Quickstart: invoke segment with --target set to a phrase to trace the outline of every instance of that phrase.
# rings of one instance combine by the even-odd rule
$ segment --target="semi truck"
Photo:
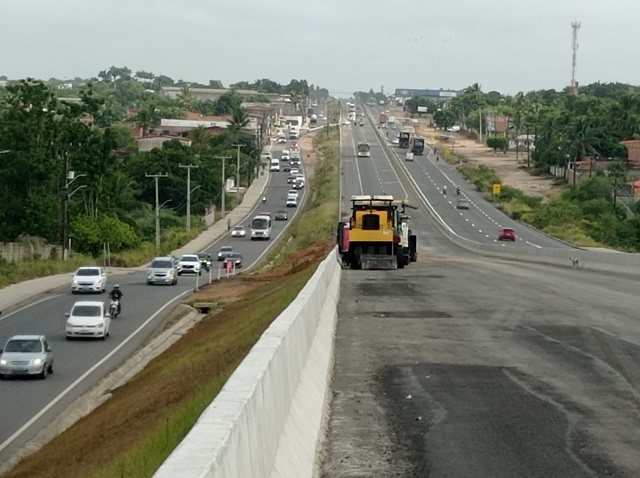
[[[417,259],[417,239],[408,226],[410,217],[405,212],[407,207],[411,207],[406,200],[396,200],[390,195],[358,195],[351,198],[352,208],[351,215],[348,221],[342,221],[338,223],[337,240],[343,266],[353,269],[379,270],[402,268]]]
[[[379,122],[380,126],[385,127],[388,121],[388,117],[386,113],[381,113],[379,116]]]

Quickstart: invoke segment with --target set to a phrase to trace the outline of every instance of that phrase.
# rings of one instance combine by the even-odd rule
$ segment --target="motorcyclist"
[[[444,185],[442,190],[444,195],[446,195],[447,191],[447,187],[448,186]]]
[[[118,284],[115,284],[109,294],[111,300],[117,301],[118,311],[118,315],[120,315],[121,311],[121,299],[124,295],[120,288]]]
[[[267,199],[266,196],[263,196],[262,201],[264,203],[266,203]]]
[[[460,187],[458,186],[456,186],[456,194],[459,195],[460,195]]]

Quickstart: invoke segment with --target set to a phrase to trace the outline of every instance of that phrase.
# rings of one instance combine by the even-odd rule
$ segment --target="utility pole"
[[[226,193],[225,188],[225,180],[226,182],[225,173],[225,160],[227,159],[231,159],[231,157],[229,156],[214,156],[215,159],[222,159],[222,181],[221,204],[221,217],[224,218],[225,216],[225,197]]]
[[[191,201],[191,191],[190,184],[191,168],[198,168],[198,165],[185,165],[179,164],[179,168],[186,168],[188,172],[187,181],[187,193],[186,216],[187,214],[186,221],[186,231],[190,231],[191,227],[191,207],[190,209]]]
[[[155,182],[155,200],[156,204],[155,211],[156,233],[156,248],[160,248],[160,213],[159,194],[159,190],[158,179],[161,177],[168,177],[168,173],[160,173],[153,175],[145,173],[145,177],[154,178]]]
[[[239,205],[240,201],[240,148],[241,148],[247,145],[241,144],[233,144],[232,146],[237,148],[237,160],[236,181],[236,192],[237,202]]]

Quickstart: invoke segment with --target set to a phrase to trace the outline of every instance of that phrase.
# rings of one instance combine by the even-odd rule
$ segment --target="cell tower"
[[[577,60],[577,51],[578,47],[577,36],[581,23],[577,21],[571,22],[572,32],[572,68],[570,89],[572,94],[577,95],[578,93],[578,84],[576,81],[575,76]]]

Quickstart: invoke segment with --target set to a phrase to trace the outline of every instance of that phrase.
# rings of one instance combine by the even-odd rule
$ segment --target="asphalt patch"
[[[531,393],[509,377],[512,369],[499,367],[468,365],[420,363],[410,365],[384,367],[377,376],[377,383],[390,433],[396,438],[398,461],[412,463],[412,468],[407,476],[473,478],[479,477],[506,478],[548,477],[581,478],[588,476],[619,476],[615,472],[604,475],[596,471],[600,464],[581,461],[572,447],[583,447],[584,441],[576,442],[568,419],[563,410]]]

